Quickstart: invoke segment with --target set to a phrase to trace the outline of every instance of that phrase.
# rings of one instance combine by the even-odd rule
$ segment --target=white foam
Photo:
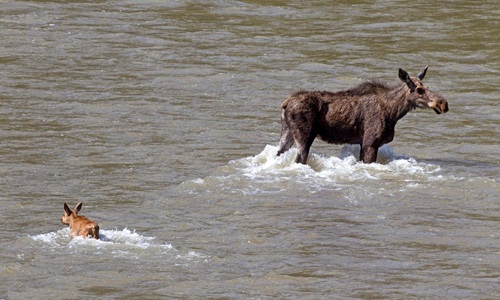
[[[68,227],[54,232],[36,235],[30,237],[35,241],[41,242],[49,246],[58,247],[65,246],[69,248],[85,245],[86,246],[95,246],[101,248],[108,246],[119,245],[126,245],[132,247],[146,249],[150,247],[160,247],[166,249],[173,249],[173,246],[167,243],[165,244],[158,244],[154,243],[155,237],[144,236],[137,233],[126,228],[122,230],[100,230],[100,239],[98,240],[91,238],[76,237],[72,239],[70,237],[70,231]]]
[[[184,182],[178,187],[184,191],[192,195],[223,192],[230,194],[241,194],[246,195],[279,193],[285,190],[296,189],[303,189],[313,193],[324,190],[339,190],[354,183],[363,182],[391,181],[403,183],[405,186],[419,184],[427,182],[448,180],[448,176],[442,176],[435,173],[441,170],[440,166],[424,162],[418,162],[414,159],[398,155],[388,146],[380,147],[379,152],[380,163],[364,164],[354,156],[359,154],[359,148],[350,145],[343,148],[340,156],[324,156],[314,153],[310,154],[307,165],[294,163],[297,151],[294,147],[277,158],[277,147],[268,144],[262,151],[254,156],[234,160],[219,168],[212,174],[202,179],[197,179]]]
[[[101,237],[100,237],[102,241],[123,244],[125,244],[142,248],[147,248],[155,244],[154,243],[155,237],[151,237],[143,236],[135,232],[135,229],[133,232],[126,228],[121,231],[117,230],[118,229],[112,230],[105,230],[100,233]],[[174,248],[170,244],[166,244],[168,248]]]
[[[273,146],[267,145],[262,152],[255,156],[233,161],[231,163],[235,168],[240,170],[244,175],[254,178],[269,175],[280,175],[293,174],[308,177],[322,178],[328,180],[337,180],[348,181],[364,179],[373,180],[407,175],[418,176],[424,176],[432,174],[440,170],[440,166],[424,163],[420,163],[413,159],[396,155],[392,149],[388,146],[381,147],[379,153],[382,161],[389,161],[386,163],[381,163],[365,164],[356,160],[354,154],[360,151],[354,146],[347,146],[343,148],[340,157],[326,157],[313,153],[310,156],[307,165],[298,164],[294,162],[296,154],[296,149],[292,149],[280,156],[276,158],[277,147]]]
[[[169,243],[162,243],[156,242],[156,237],[145,236],[126,228],[121,230],[116,229],[112,230],[100,230],[100,239],[98,240],[91,238],[76,237],[72,239],[70,237],[70,229],[67,227],[57,231],[31,236],[30,237],[35,243],[35,247],[45,249],[50,249],[51,251],[72,252],[76,253],[80,252],[102,254],[109,255],[113,257],[128,259],[143,259],[155,261],[159,259],[174,260],[176,264],[184,264],[191,262],[208,261],[210,257],[192,250],[180,251],[176,249]]]
[[[60,246],[60,243],[63,237],[64,236],[69,237],[70,233],[70,232],[69,228],[66,228],[59,230],[56,232],[51,232],[43,234],[36,235],[34,236],[30,236],[33,240],[42,242],[43,243],[51,245]]]

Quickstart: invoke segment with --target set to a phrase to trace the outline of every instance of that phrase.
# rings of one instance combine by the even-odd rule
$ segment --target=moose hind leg
[[[305,138],[301,139],[296,139],[297,143],[296,144],[298,150],[297,155],[295,162],[297,163],[306,164],[310,150],[310,148],[316,136],[315,134],[312,134],[308,135],[303,137]]]
[[[277,153],[277,156],[279,156],[285,152],[289,150],[294,143],[294,139],[291,131],[287,123],[283,120],[282,121],[282,127],[280,140],[279,149]]]
[[[290,114],[290,119],[289,126],[298,151],[297,156],[295,162],[297,163],[306,164],[310,149],[313,142],[317,135],[317,133],[314,127],[314,115],[309,113],[309,111],[301,112]]]

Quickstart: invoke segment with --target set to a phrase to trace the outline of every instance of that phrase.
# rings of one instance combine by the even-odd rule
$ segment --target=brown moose
[[[88,219],[87,217],[77,215],[82,207],[82,201],[76,205],[75,210],[71,210],[65,202],[64,205],[64,214],[61,218],[61,222],[66,225],[69,225],[71,232],[71,237],[82,236],[85,238],[89,235],[96,239],[99,239],[99,227],[97,223]]]
[[[295,143],[298,150],[295,162],[305,164],[307,160],[310,148],[316,136],[329,143],[342,144],[359,144],[361,147],[359,159],[365,163],[371,163],[376,161],[378,148],[394,139],[396,122],[403,117],[411,110],[417,108],[432,108],[438,114],[445,113],[449,110],[447,100],[440,95],[432,91],[421,82],[425,76],[428,66],[426,66],[414,77],[410,77],[406,71],[399,69],[399,77],[402,83],[394,85],[389,85],[376,80],[370,80],[350,89],[338,92],[316,91],[300,91],[293,94],[282,103],[281,127],[281,135],[278,156],[287,151]]]

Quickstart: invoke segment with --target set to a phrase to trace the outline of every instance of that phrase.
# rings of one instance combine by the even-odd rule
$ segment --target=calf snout
[[[70,214],[69,216],[66,212],[61,218],[61,220],[62,224],[67,225],[69,225],[70,221]]]

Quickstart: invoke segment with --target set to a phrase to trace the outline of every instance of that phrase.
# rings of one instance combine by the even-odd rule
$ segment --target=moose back
[[[411,77],[405,70],[399,69],[399,78],[401,82],[394,85],[390,85],[374,80],[367,81],[354,88],[337,92],[315,91],[300,91],[293,94],[282,103],[281,126],[282,124],[278,156],[290,149],[294,143],[298,150],[295,162],[306,164],[310,148],[316,136],[329,143],[342,144],[357,144],[361,145],[360,158],[364,163],[371,163],[376,161],[379,147],[392,141],[394,137],[396,123],[411,110],[417,108],[431,108],[438,114],[445,113],[449,110],[447,100],[440,95],[432,91],[422,83],[428,67],[427,65],[415,77]]]

